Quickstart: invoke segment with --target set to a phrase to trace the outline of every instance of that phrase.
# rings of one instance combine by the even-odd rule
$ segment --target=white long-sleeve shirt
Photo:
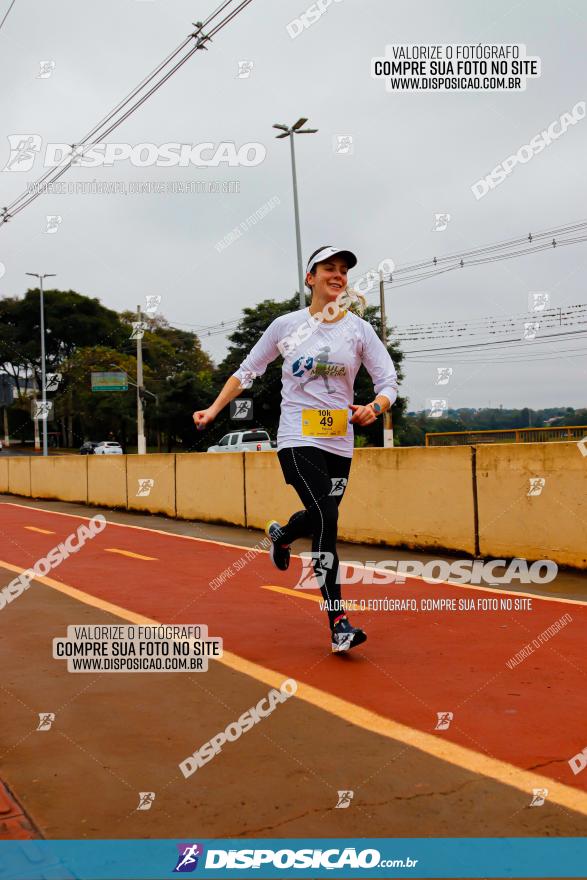
[[[354,444],[354,430],[350,420],[345,435],[329,437],[304,436],[302,432],[302,409],[347,409],[349,420],[353,412],[348,407],[353,401],[353,385],[362,362],[372,378],[376,395],[384,395],[393,403],[397,397],[397,375],[389,353],[369,323],[349,310],[339,321],[315,324],[307,307],[294,312],[279,316],[269,326],[233,375],[245,387],[250,387],[253,379],[263,375],[269,363],[283,353],[281,414],[277,438],[277,448],[281,449],[304,445],[314,446],[352,459]]]

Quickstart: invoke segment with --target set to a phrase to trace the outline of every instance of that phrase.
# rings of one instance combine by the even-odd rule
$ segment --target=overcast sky
[[[272,124],[306,117],[319,134],[296,137],[303,256],[325,243],[353,249],[359,258],[354,278],[390,258],[398,266],[567,224],[585,218],[587,121],[583,118],[527,163],[518,165],[502,184],[477,201],[470,186],[578,103],[586,100],[587,5],[579,0],[561,3],[452,0],[343,0],[331,3],[319,20],[292,39],[286,27],[309,7],[305,0],[255,0],[106,140],[119,143],[259,143],[267,150],[265,160],[253,167],[134,167],[128,160],[104,167],[70,169],[61,180],[138,182],[239,181],[240,193],[144,194],[44,194],[0,230],[0,296],[25,294],[28,271],[57,273],[57,287],[93,296],[115,310],[134,309],[148,295],[162,295],[160,310],[174,326],[194,328],[238,318],[242,309],[267,298],[286,299],[298,288],[289,140],[275,140]],[[192,22],[219,5],[178,0],[103,0],[99,5],[70,0],[16,0],[0,32],[0,168],[9,160],[9,134],[38,134],[46,142],[75,142],[98,122],[192,31]],[[411,409],[423,409],[430,398],[447,397],[450,406],[587,406],[587,349],[580,336],[543,345],[521,340],[514,363],[496,363],[502,352],[475,357],[484,363],[464,364],[462,354],[430,355],[429,363],[406,362],[404,387]],[[587,262],[587,243],[466,269],[387,291],[387,319],[394,325],[517,315],[526,312],[529,291],[547,291],[555,308],[587,302],[584,279]],[[541,58],[542,72],[523,92],[391,93],[369,74],[371,62],[391,42],[426,44],[471,43],[525,43],[528,55]],[[31,171],[0,171],[0,206],[6,205],[44,172],[40,155]],[[220,253],[214,246],[270,199],[275,207]],[[218,363],[226,352],[225,336],[202,334],[202,345]],[[453,366],[453,375],[442,391],[435,383],[437,366]],[[333,139],[352,136],[352,154],[335,153]],[[447,212],[451,218],[445,231],[433,231],[434,214]],[[63,217],[56,234],[46,234],[46,215]],[[41,60],[56,62],[50,77],[38,78]],[[238,77],[239,61],[254,62],[249,77]],[[439,341],[406,345],[404,350],[439,346]],[[0,0],[1,19],[11,0]],[[368,300],[379,300],[376,286]]]

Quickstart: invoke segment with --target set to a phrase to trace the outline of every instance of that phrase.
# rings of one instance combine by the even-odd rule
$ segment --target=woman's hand
[[[350,422],[357,425],[366,426],[375,422],[377,417],[371,404],[363,406],[361,405],[354,405],[350,404],[350,409],[354,411],[352,416]]]
[[[197,430],[202,430],[214,421],[216,414],[212,407],[203,410],[197,411],[193,413],[193,419]]]

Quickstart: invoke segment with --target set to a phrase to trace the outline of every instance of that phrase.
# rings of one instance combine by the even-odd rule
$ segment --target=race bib
[[[345,436],[348,429],[348,420],[349,418],[347,409],[302,409],[302,434],[305,436],[324,437]]]

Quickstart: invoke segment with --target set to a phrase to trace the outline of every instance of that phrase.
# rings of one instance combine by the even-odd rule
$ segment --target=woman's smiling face
[[[348,266],[346,260],[341,256],[336,255],[324,261],[319,263],[315,267],[316,271],[315,276],[308,272],[307,279],[311,279],[310,283],[313,295],[317,295],[321,298],[334,300],[347,286],[347,282]]]

